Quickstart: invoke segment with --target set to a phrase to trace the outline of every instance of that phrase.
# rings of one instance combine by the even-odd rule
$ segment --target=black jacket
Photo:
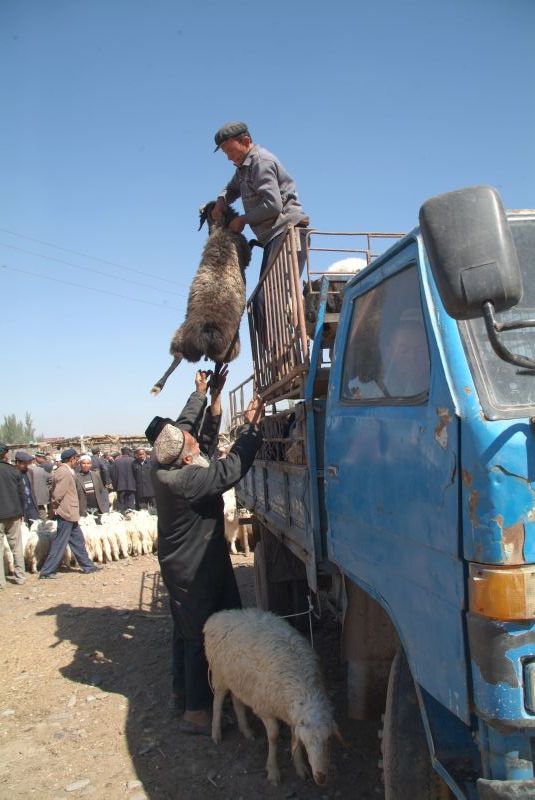
[[[22,489],[20,472],[16,467],[4,461],[0,461],[0,520],[2,520],[19,517],[23,516]]]
[[[147,459],[142,463],[139,460],[135,459],[132,464],[132,468],[136,486],[136,495],[138,500],[145,498],[154,498],[154,492],[151,475],[152,471],[152,465],[151,461]]]
[[[134,460],[132,456],[122,455],[114,461],[114,489],[117,491],[128,491],[135,492],[136,486],[134,478],[134,474],[132,468],[132,464]]]
[[[185,589],[192,586],[201,561],[208,550],[225,554],[223,504],[222,493],[239,482],[251,465],[262,438],[259,430],[247,424],[225,459],[212,461],[208,468],[195,465],[189,465],[176,468],[154,465],[152,474],[158,515],[158,555],[165,583]],[[178,426],[196,436],[202,451],[209,456],[215,451],[220,418],[206,414],[199,432],[198,428],[206,403],[206,398],[195,391],[190,397],[187,404],[177,422]]]
[[[100,474],[101,479],[104,486],[111,484],[110,474],[108,462],[103,458],[96,455],[91,455],[91,470],[98,470]]]

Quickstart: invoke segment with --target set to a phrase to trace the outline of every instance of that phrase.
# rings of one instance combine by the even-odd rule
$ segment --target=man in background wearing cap
[[[220,394],[227,374],[225,369],[217,379],[212,378],[211,393],[212,404],[202,420],[206,405],[207,380],[205,372],[197,372],[194,391],[176,422],[155,418],[145,433],[154,447],[153,482],[158,513],[158,554],[163,579],[168,589],[174,625],[173,636],[173,691],[176,709],[185,711],[179,726],[182,732],[210,735],[211,705],[212,697],[208,681],[202,629],[209,616],[219,610],[242,606],[224,535],[223,493],[237,483],[249,469],[262,438],[258,427],[263,408],[260,400],[252,401],[245,415],[246,425],[225,460],[209,461],[216,449],[221,415]]]
[[[114,479],[114,488],[117,492],[117,507],[119,512],[123,513],[129,509],[134,510],[136,507],[136,483],[132,466],[134,461],[130,448],[126,447],[122,447],[120,456],[115,460],[113,473]]]
[[[226,205],[241,197],[245,213],[233,219],[228,227],[236,233],[241,233],[247,223],[264,249],[260,272],[261,276],[276,254],[289,226],[306,226],[310,222],[299,201],[295,183],[276,156],[264,148],[254,144],[246,124],[242,122],[229,122],[215,133],[216,150],[221,148],[227,157],[237,168],[228,185],[220,192],[212,213],[212,218],[217,221],[222,218]],[[301,251],[300,271],[305,263],[304,241]]]
[[[35,460],[36,464],[45,470],[46,472],[51,473],[53,468],[52,457],[45,452],[41,450],[37,450],[35,453]]]
[[[6,538],[13,555],[16,584],[23,584],[25,579],[25,570],[22,543],[21,527],[23,511],[22,500],[22,490],[20,472],[8,461],[9,448],[6,444],[0,443],[0,589],[5,588],[6,582],[4,568],[4,534]]]
[[[80,457],[79,462],[79,472],[76,473],[76,479],[81,491],[78,495],[80,503],[80,516],[87,516],[88,512],[97,515],[97,522],[99,522],[101,513],[109,513],[109,497],[102,481],[101,474],[98,468],[92,469],[93,460],[91,455],[85,454]]]
[[[67,544],[69,545],[83,573],[92,573],[99,569],[92,561],[87,552],[82,532],[78,523],[80,516],[80,506],[74,470],[78,457],[77,452],[71,447],[61,453],[61,463],[53,474],[51,496],[54,518],[57,522],[57,532],[52,542],[50,551],[41,569],[40,578],[56,578],[55,573],[61,562]]]
[[[33,456],[24,451],[17,451],[15,454],[15,467],[19,470],[21,478],[23,509],[23,515],[26,523],[29,525],[34,521],[40,519],[40,516],[29,473],[29,467],[34,461]]]

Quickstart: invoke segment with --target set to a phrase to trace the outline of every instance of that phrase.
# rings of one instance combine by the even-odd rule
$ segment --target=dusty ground
[[[284,730],[279,746],[279,761],[284,783],[274,788],[266,780],[263,767],[267,753],[264,729],[255,718],[253,725],[258,738],[253,742],[245,741],[234,726],[217,747],[209,739],[185,736],[177,731],[176,720],[168,706],[170,679],[170,624],[156,557],[146,556],[108,565],[102,572],[86,576],[74,570],[61,572],[57,581],[41,581],[31,575],[23,588],[10,584],[0,595],[0,799],[11,800],[35,797],[44,800],[84,796],[109,800],[189,800],[271,798],[382,798],[378,766],[379,750],[376,724],[346,721],[344,709],[344,671],[338,659],[338,627],[329,619],[315,632],[316,646],[327,666],[327,682],[341,727],[351,747],[345,752],[338,743],[333,745],[329,783],[323,789],[297,778],[290,761],[288,732]],[[233,559],[245,604],[254,604],[252,560],[239,555]]]

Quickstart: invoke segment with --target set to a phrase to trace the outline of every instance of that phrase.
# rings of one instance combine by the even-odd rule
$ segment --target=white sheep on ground
[[[134,556],[151,553],[157,548],[157,517],[147,510],[131,511],[126,514],[126,529],[130,544],[129,552]]]
[[[246,556],[250,554],[249,545],[249,525],[240,525],[240,513],[237,505],[234,487],[223,494],[224,508],[225,537],[233,554],[239,553],[236,546],[236,541],[239,541]]]
[[[319,785],[326,783],[329,761],[329,738],[334,735],[341,739],[323,683],[318,658],[306,640],[284,620],[270,613],[251,608],[214,613],[204,625],[205,648],[214,693],[212,728],[212,738],[216,744],[221,742],[221,715],[224,696],[230,690],[240,730],[246,738],[254,737],[246,719],[245,706],[249,706],[263,722],[268,736],[269,748],[266,768],[269,781],[276,785],[280,779],[276,752],[278,736],[278,719],[286,722],[291,727],[291,743],[294,765],[299,776],[305,778],[307,774],[301,747],[305,747],[315,782]]]
[[[106,530],[109,537],[113,537],[115,542],[118,557],[124,558],[128,558],[129,546],[126,525],[124,518],[119,512],[108,512],[101,515],[101,524]]]
[[[50,550],[51,542],[57,531],[57,522],[53,520],[48,520],[44,521],[38,520],[32,525],[32,529],[37,533],[38,540],[35,546],[33,556],[35,560],[36,570],[40,569],[45,560]]]

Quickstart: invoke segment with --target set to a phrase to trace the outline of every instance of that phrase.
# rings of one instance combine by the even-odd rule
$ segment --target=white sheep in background
[[[269,748],[266,768],[269,781],[276,785],[280,779],[276,752],[278,736],[278,719],[286,722],[291,727],[291,745],[294,764],[299,777],[306,778],[306,770],[301,747],[305,747],[315,782],[319,785],[326,783],[329,761],[329,738],[334,735],[341,739],[323,683],[318,658],[306,640],[284,620],[270,613],[253,608],[217,612],[209,618],[204,627],[205,650],[209,666],[214,694],[212,726],[212,738],[216,744],[221,742],[221,716],[223,701],[227,691],[231,692],[239,729],[247,739],[254,736],[246,720],[245,706],[249,706],[263,722],[268,736]]]
[[[37,533],[38,541],[35,547],[34,556],[37,570],[40,569],[49,553],[51,542],[57,531],[57,522],[53,520],[48,520],[44,521],[38,520],[32,525],[32,529]]]
[[[246,557],[250,555],[249,544],[250,525],[240,525],[240,513],[237,505],[234,487],[223,494],[224,508],[225,537],[233,554],[237,554],[236,540],[239,541]]]
[[[120,512],[108,512],[101,515],[101,525],[108,531],[108,535],[114,537],[118,557],[124,558],[128,558],[129,548],[128,538],[125,520]]]
[[[14,575],[14,558],[7,539],[4,534],[1,535],[4,536],[4,548],[3,552],[4,572],[5,575]]]
[[[117,503],[117,493],[116,491],[112,491],[110,492],[109,493],[109,504],[110,512],[114,512],[116,511]]]
[[[22,541],[25,564],[26,571],[33,574],[37,572],[37,561],[35,555],[36,548],[39,540],[37,531],[40,521],[41,520],[33,521],[29,529],[23,522],[22,531]]]

